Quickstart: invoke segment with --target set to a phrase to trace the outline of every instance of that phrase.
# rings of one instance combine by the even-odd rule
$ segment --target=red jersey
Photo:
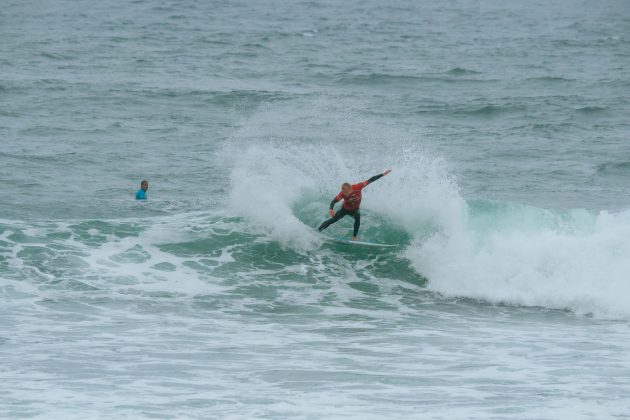
[[[335,198],[335,201],[339,201],[343,199],[342,207],[347,210],[354,210],[359,209],[362,197],[362,189],[369,184],[369,181],[363,181],[363,182],[355,184],[351,186],[352,190],[349,194],[344,196],[343,191],[338,194]]]

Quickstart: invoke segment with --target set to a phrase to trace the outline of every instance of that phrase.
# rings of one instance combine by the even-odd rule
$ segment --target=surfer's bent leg
[[[359,209],[356,209],[352,214],[354,218],[354,227],[353,236],[356,237],[358,233],[360,226],[360,213]]]
[[[348,214],[346,210],[342,207],[335,215],[335,216],[325,221],[320,225],[318,229],[320,232],[325,229],[332,224],[336,222]]]

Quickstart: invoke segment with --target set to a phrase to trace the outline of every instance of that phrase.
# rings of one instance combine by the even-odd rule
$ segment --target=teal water
[[[630,202],[627,178],[630,173],[630,6],[624,1],[479,2],[333,1],[276,2],[110,1],[7,1],[0,11],[0,417],[9,418],[585,418],[629,418],[630,268]],[[364,190],[361,239],[397,245],[386,249],[350,247],[322,241],[314,232],[341,182],[362,180],[391,167],[393,172]],[[326,231],[331,236],[350,235],[352,223],[345,219]],[[143,177],[150,181],[148,202],[132,199]]]

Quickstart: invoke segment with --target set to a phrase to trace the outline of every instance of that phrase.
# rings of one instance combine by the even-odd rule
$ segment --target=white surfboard
[[[350,239],[339,237],[334,238],[323,235],[322,234],[322,238],[327,241],[332,242],[348,245],[360,246],[375,247],[396,247],[397,245],[377,243],[373,242],[363,241],[354,241]]]

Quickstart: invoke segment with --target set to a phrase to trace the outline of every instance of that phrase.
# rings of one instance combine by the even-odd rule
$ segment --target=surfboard
[[[324,240],[331,242],[347,245],[359,246],[389,248],[398,246],[391,244],[385,244],[366,241],[353,241],[353,240],[341,237],[336,237],[334,238],[323,235],[321,235]]]

